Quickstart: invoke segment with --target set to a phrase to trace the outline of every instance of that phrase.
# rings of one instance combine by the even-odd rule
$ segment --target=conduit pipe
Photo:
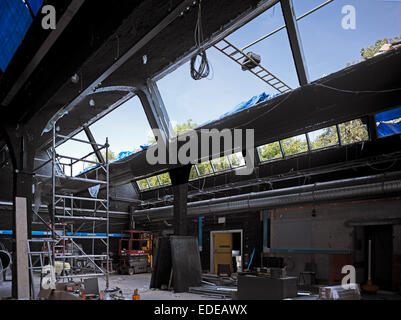
[[[200,201],[188,203],[188,216],[201,215],[207,215],[219,213],[232,213],[250,210],[258,210],[271,208],[284,207],[301,204],[310,203],[316,203],[330,201],[348,200],[357,198],[389,194],[401,191],[401,179],[400,172],[396,172],[369,176],[339,180],[302,186],[293,187],[247,194]],[[134,219],[151,218],[165,218],[173,216],[173,205],[163,207],[140,210],[134,210],[133,215]]]

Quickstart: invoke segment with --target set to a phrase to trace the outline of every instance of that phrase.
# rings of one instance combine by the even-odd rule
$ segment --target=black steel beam
[[[181,236],[187,236],[187,206],[188,186],[189,176],[191,168],[191,164],[187,166],[170,171],[170,176],[172,183],[173,187],[174,201],[174,234]]]
[[[96,141],[92,134],[91,130],[86,126],[83,127],[83,128],[88,139],[94,151],[96,156],[100,163],[105,163],[105,161],[100,151],[97,146]]]
[[[294,10],[292,0],[281,0],[281,6],[285,22],[289,40],[299,81],[301,86],[305,85],[309,83],[309,78],[308,71],[305,59],[300,36],[298,28],[297,21]]]

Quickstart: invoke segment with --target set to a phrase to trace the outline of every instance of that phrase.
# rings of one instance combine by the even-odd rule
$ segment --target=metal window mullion
[[[199,173],[199,169],[197,165],[198,164],[194,164],[195,170],[198,178],[202,177],[201,176],[200,171]]]
[[[282,140],[277,141],[279,142],[280,148],[282,154],[282,158],[285,159],[286,156],[282,145]]]
[[[341,133],[340,129],[339,124],[336,124],[337,135],[338,137],[338,142],[339,146],[342,146],[342,142]]]
[[[308,152],[310,153],[312,150],[310,143],[309,134],[307,133],[305,133],[306,140],[307,142]]]
[[[212,160],[208,161],[210,162],[212,169],[213,173],[216,173],[217,172],[215,168]]]

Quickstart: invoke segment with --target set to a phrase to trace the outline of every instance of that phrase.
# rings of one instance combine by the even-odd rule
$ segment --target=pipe
[[[401,191],[401,180],[383,181],[386,178],[393,175],[383,174],[379,175],[348,179],[322,183],[317,183],[312,185],[274,190],[235,196],[193,202],[188,204],[188,215],[203,215],[219,213],[232,213],[250,210],[258,210],[276,207],[284,207],[304,203],[314,203],[326,201],[335,201],[367,196],[379,195]],[[136,210],[133,212],[135,219],[149,216],[152,217],[165,217],[172,216],[173,210],[173,205],[163,207],[141,210]],[[374,183],[368,183],[376,180],[381,179],[382,181]]]

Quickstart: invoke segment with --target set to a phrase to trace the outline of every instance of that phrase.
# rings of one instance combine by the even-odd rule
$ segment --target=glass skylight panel
[[[262,161],[268,161],[278,159],[283,157],[280,146],[280,144],[277,140],[277,142],[272,143],[258,147],[261,162]]]
[[[362,123],[361,119],[356,119],[339,125],[341,139],[341,143],[344,145],[360,142],[365,141],[369,139],[369,135],[367,127]]]
[[[308,146],[305,133],[301,135],[297,136],[286,139],[281,141],[283,149],[285,156],[289,156],[305,152],[309,151],[308,150]]]
[[[329,147],[335,145],[339,143],[337,131],[337,127],[335,126],[331,126],[333,127],[330,127],[310,132],[308,134],[310,145],[312,150]]]

